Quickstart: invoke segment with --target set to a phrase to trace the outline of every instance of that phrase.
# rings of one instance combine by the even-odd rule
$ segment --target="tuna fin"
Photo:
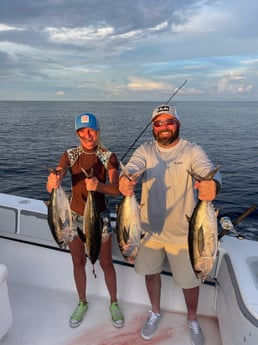
[[[187,219],[187,220],[189,223],[191,219],[192,218],[187,215],[185,215]]]
[[[212,180],[216,173],[219,171],[220,167],[221,166],[218,166],[215,168],[206,175],[203,179],[206,180]]]
[[[85,235],[79,227],[77,227],[77,231],[80,239],[82,240],[82,242],[86,243],[86,236]]]
[[[92,272],[95,278],[97,278],[97,276],[95,272],[95,268],[93,264],[92,268],[93,266],[92,271]]]
[[[199,182],[205,180],[212,180],[213,178],[220,168],[220,166],[217,166],[216,168],[212,170],[206,175],[204,177],[197,174],[193,173],[188,170],[187,171],[195,180]]]
[[[126,228],[124,228],[123,233],[123,239],[126,244],[127,244],[128,240],[130,236],[130,228],[127,232]]]
[[[203,284],[206,278],[207,277],[203,275],[203,271],[199,270],[196,271],[195,269],[195,274],[197,279],[200,279]]]
[[[92,178],[94,174],[93,173],[93,168],[91,168],[89,172],[86,172],[85,169],[84,169],[81,167],[80,167],[82,171],[86,177],[87,178]]]
[[[201,226],[198,232],[198,250],[201,257],[203,252],[204,246],[204,234],[203,229]]]
[[[61,169],[58,170],[50,167],[46,165],[45,164],[45,168],[51,172],[52,173],[56,175],[60,175],[61,173],[66,172],[67,168],[68,167],[65,167]]]
[[[133,180],[137,180],[138,177],[142,175],[145,170],[146,169],[143,169],[133,173],[130,173],[128,170],[120,160],[120,167],[122,172],[128,179],[132,181]]]

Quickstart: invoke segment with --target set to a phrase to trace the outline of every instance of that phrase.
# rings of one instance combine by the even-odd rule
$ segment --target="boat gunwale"
[[[236,276],[232,262],[228,253],[225,253],[223,257],[227,266],[230,277],[235,294],[238,305],[240,310],[245,318],[256,327],[258,328],[258,321],[256,317],[252,314],[246,306],[246,304],[243,299],[242,296],[239,286],[238,280],[237,280]]]

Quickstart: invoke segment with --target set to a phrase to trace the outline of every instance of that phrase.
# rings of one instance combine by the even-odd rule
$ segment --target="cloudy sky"
[[[177,96],[177,100],[224,100],[247,101],[258,100],[258,27],[257,22],[258,0],[66,0],[0,0],[0,100],[126,100],[155,101],[167,99],[177,87],[187,80],[186,84]]]

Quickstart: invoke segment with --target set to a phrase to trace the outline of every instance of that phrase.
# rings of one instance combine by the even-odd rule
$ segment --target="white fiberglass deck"
[[[77,328],[71,329],[68,322],[70,314],[77,303],[76,294],[50,289],[23,285],[9,284],[9,291],[14,321],[12,328],[2,340],[0,345],[95,345],[127,345],[132,344],[136,345],[147,344],[152,345],[156,344],[165,345],[185,345],[190,344],[190,339],[186,324],[186,318],[184,314],[167,312],[169,311],[164,311],[162,320],[155,336],[147,342],[140,338],[140,328],[148,314],[148,306],[119,301],[125,316],[125,324],[123,328],[117,330],[111,323],[109,311],[109,302],[108,298],[100,297],[89,295],[89,309],[82,324]],[[217,321],[215,318],[207,317],[199,317],[206,340],[206,345],[221,345]]]
[[[104,282],[103,275],[98,263],[95,266],[97,278],[93,277],[91,263],[87,265],[89,309],[81,325],[77,328],[72,329],[69,325],[69,318],[78,301],[72,274],[71,257],[69,253],[21,242],[0,238],[0,259],[8,268],[8,284],[9,296],[13,317],[13,325],[1,341],[1,345],[112,345],[147,344],[140,336],[140,328],[148,315],[149,304],[143,277],[136,274],[132,267],[116,264],[119,302],[125,317],[125,324],[123,328],[117,329],[112,325],[109,310],[109,300]],[[185,307],[182,301],[182,292],[175,284],[171,276],[162,275],[162,299],[163,317],[155,337],[147,342],[150,345],[158,344],[163,345],[190,345],[190,340],[186,322]],[[211,302],[213,298],[213,289],[208,286],[203,286],[200,301],[200,314],[205,313],[199,318],[206,340],[206,345],[221,345],[217,318],[213,316],[205,301]]]
[[[119,250],[115,236],[113,238],[113,257],[117,274],[118,295],[119,303],[125,315],[125,326],[121,329],[117,329],[111,324],[109,309],[109,299],[101,270],[98,261],[95,265],[97,279],[93,277],[91,264],[87,263],[87,296],[89,303],[89,309],[82,324],[73,330],[69,325],[69,318],[78,301],[73,278],[71,256],[69,252],[59,250],[51,235],[47,222],[47,207],[42,201],[12,196],[0,193],[0,265],[5,266],[8,272],[7,281],[6,274],[2,274],[2,285],[0,297],[0,326],[6,326],[2,330],[0,344],[5,345],[137,345],[145,344],[175,345],[190,345],[190,338],[186,322],[186,310],[182,291],[171,276],[169,269],[165,264],[162,280],[161,306],[164,315],[154,337],[147,342],[140,337],[140,329],[148,315],[149,301],[144,282],[144,277],[136,274],[133,268],[124,261]],[[258,281],[257,277],[258,267],[258,242],[245,240],[241,241],[235,238],[225,237],[220,243],[217,261],[208,281],[201,285],[198,312],[198,316],[204,335],[206,345],[257,345],[258,333]],[[6,284],[8,289],[13,322],[10,329],[7,316],[3,311],[6,298]]]

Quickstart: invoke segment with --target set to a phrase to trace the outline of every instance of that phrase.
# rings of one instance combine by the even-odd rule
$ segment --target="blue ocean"
[[[45,165],[55,167],[62,153],[68,148],[78,144],[78,140],[74,132],[74,117],[82,112],[89,111],[95,113],[100,120],[102,140],[106,147],[116,153],[119,159],[127,153],[122,162],[126,163],[135,148],[141,143],[152,139],[151,126],[147,127],[150,120],[153,108],[157,106],[160,102],[76,102],[64,101],[60,102],[38,101],[0,101],[0,136],[1,154],[0,177],[0,192],[26,197],[46,200],[50,198],[45,188],[48,172]],[[258,137],[258,122],[257,118],[258,102],[175,102],[170,103],[176,106],[182,123],[180,136],[201,145],[215,165],[220,165],[223,182],[223,188],[214,203],[219,210],[219,217],[228,216],[234,221],[238,216],[251,206],[258,203],[258,173],[257,169]],[[257,209],[236,226],[237,230],[249,239],[258,240],[258,211]],[[111,211],[116,212],[116,205],[122,200],[113,198],[109,200]],[[65,189],[69,192],[70,184],[69,175],[64,182]],[[138,136],[140,136],[132,149],[126,153]],[[137,194],[138,198],[140,194],[140,186],[138,185]]]

